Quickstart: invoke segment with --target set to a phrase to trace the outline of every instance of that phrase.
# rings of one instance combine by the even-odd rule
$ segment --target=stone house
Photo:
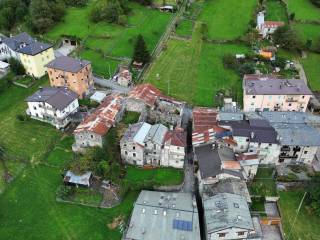
[[[49,123],[54,126],[58,129],[62,129],[71,122],[71,116],[77,112],[79,108],[79,102],[78,104],[77,94],[68,89],[63,87],[57,88],[45,87],[47,88],[41,88],[36,92],[32,95],[27,98],[26,101],[28,105],[27,114],[31,116],[31,118],[45,122]]]
[[[274,33],[276,29],[277,29],[280,27],[285,25],[285,23],[281,21],[265,21],[265,13],[263,12],[259,12],[257,15],[257,26],[256,28],[261,36],[263,37],[261,38],[265,38]]]
[[[271,75],[264,75],[250,74],[244,76],[243,81],[243,98],[244,110],[245,112],[256,111],[296,111],[305,112],[307,108],[310,99],[313,94],[306,84],[303,80],[293,79],[289,80],[285,79],[279,79],[278,77]]]
[[[62,86],[67,87],[78,94],[81,99],[93,91],[94,85],[91,63],[85,60],[80,60],[65,56],[60,56],[49,63],[45,66],[48,68],[49,81],[51,86],[57,86],[55,87]]]
[[[127,66],[120,66],[119,72],[118,73],[115,77],[115,79],[118,83],[120,85],[126,87],[130,86],[132,82],[132,74]]]
[[[85,118],[78,126],[74,131],[75,143],[72,147],[74,151],[80,151],[84,148],[97,146],[102,147],[103,145],[104,136],[108,133],[109,129],[113,127],[122,119],[124,112],[124,99],[121,95],[115,94],[107,96],[94,112]]]

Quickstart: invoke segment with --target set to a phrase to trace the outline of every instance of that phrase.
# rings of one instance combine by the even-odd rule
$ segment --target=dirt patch
[[[119,216],[115,218],[114,218],[112,223],[107,224],[108,228],[114,230],[112,229],[116,229],[118,226],[123,224],[124,222],[124,217],[125,216],[121,215]]]

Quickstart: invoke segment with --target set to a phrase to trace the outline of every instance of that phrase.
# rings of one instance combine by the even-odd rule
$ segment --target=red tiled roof
[[[165,136],[165,144],[174,145],[172,146],[186,147],[187,143],[186,138],[186,133],[180,128],[176,128],[178,129],[172,130],[167,132]]]
[[[283,26],[285,25],[285,23],[280,21],[265,21],[264,23],[264,27],[269,28],[273,28]]]
[[[158,97],[163,97],[163,95],[159,89],[150,84],[140,84],[142,85],[138,85],[131,90],[128,96],[128,98],[138,99],[141,100],[150,106],[153,106],[155,102]]]
[[[222,164],[222,168],[224,169],[237,170],[241,169],[240,163],[236,161],[223,161]]]
[[[116,118],[121,109],[123,104],[122,103],[123,98],[121,95],[113,94],[115,95],[110,95],[104,98],[104,99],[97,109],[91,114],[75,129],[74,133],[78,133],[86,131],[93,132],[102,136],[106,134],[109,130],[115,123]]]
[[[258,155],[255,153],[241,153],[236,155],[236,159],[239,161],[248,160],[254,160],[258,159]]]

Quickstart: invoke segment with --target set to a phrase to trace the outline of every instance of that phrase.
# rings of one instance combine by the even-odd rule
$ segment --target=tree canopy
[[[288,50],[295,50],[300,48],[301,47],[301,43],[300,43],[296,34],[289,26],[285,25],[285,26],[280,27],[274,32],[273,37],[275,43]]]
[[[142,35],[140,34],[139,34],[136,41],[134,48],[133,59],[133,61],[144,64],[150,61],[150,54],[148,50],[144,39]]]

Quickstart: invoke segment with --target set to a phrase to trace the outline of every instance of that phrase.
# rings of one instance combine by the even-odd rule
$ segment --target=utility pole
[[[304,200],[307,193],[308,192],[305,192],[302,198],[298,208],[296,211],[296,214],[293,222],[289,233],[288,236],[287,240],[289,240],[291,236],[292,231],[298,215],[302,206]]]

